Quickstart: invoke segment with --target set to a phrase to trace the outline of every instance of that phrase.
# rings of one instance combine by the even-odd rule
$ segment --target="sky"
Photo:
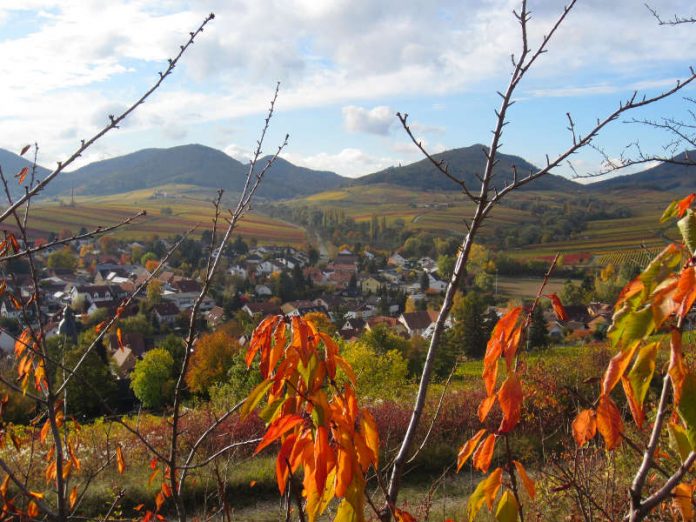
[[[51,168],[107,123],[107,116],[123,110],[148,88],[209,11],[217,15],[164,84],[121,128],[110,133],[80,159],[76,166],[146,148],[199,143],[222,150],[243,162],[254,147],[277,81],[281,88],[264,151],[272,152],[286,133],[291,136],[284,157],[295,164],[354,177],[423,159],[396,119],[396,111],[407,113],[414,132],[431,152],[489,142],[499,101],[496,91],[505,89],[511,70],[511,54],[519,55],[521,31],[512,13],[521,2],[505,0],[110,0],[0,0],[0,147],[18,152],[25,143],[39,143],[39,163]],[[570,146],[567,113],[571,114],[580,134],[635,91],[649,96],[670,87],[696,64],[696,25],[660,26],[640,0],[579,0],[541,58],[519,87],[503,138],[502,152],[518,155],[537,165]],[[595,142],[611,157],[618,157],[629,144],[638,142],[645,151],[661,153],[671,138],[630,119],[689,118],[693,87],[682,94],[615,122]],[[535,46],[553,25],[564,4],[558,0],[530,0],[529,42]],[[653,6],[663,17],[696,15],[692,0],[654,0]],[[589,149],[572,158],[577,173],[596,172],[603,156]],[[557,173],[572,177],[572,169],[565,164]]]

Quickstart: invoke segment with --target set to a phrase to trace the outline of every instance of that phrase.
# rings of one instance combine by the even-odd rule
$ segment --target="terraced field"
[[[117,237],[134,240],[155,234],[164,237],[181,234],[198,224],[197,236],[204,230],[212,228],[213,207],[211,203],[214,193],[202,193],[183,186],[161,187],[159,194],[166,192],[167,196],[154,197],[154,191],[148,190],[97,198],[77,197],[73,207],[53,200],[37,203],[30,214],[29,227],[32,234],[39,235],[68,229],[77,234],[81,227],[91,229],[100,226],[108,226],[119,222],[141,210],[146,210],[148,214],[116,233]],[[306,242],[306,235],[303,229],[292,224],[257,214],[251,213],[239,223],[235,233],[247,239],[255,238],[262,244],[285,244],[299,247]],[[163,208],[171,209],[171,215],[161,213]]]

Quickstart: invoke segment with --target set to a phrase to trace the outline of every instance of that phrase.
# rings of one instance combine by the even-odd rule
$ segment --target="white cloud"
[[[282,156],[287,160],[295,164],[316,170],[326,170],[335,172],[341,175],[353,178],[358,177],[381,170],[393,165],[398,164],[399,160],[393,158],[373,156],[357,148],[346,148],[335,154],[323,153],[306,156],[294,153],[283,153]]]
[[[349,132],[374,134],[381,135],[387,135],[392,127],[396,122],[395,111],[387,106],[378,106],[371,109],[367,109],[356,106],[345,106],[342,110],[344,125]]]
[[[227,155],[243,163],[249,162],[253,156],[253,151],[245,147],[235,144],[228,144],[223,150]]]

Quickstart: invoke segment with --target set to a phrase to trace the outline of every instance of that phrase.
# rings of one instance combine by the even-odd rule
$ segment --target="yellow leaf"
[[[496,468],[491,474],[479,483],[469,498],[467,505],[467,512],[469,522],[473,521],[478,513],[484,502],[486,502],[490,510],[492,506],[502,481],[502,468]]]
[[[506,490],[502,495],[497,507],[495,517],[498,522],[517,522],[519,513],[519,506],[514,496],[510,490]]]

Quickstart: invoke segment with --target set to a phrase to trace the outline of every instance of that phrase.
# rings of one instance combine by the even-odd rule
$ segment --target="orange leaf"
[[[159,511],[164,503],[165,499],[164,495],[160,492],[158,492],[155,497],[156,510]]]
[[[288,462],[293,448],[297,439],[296,435],[290,434],[283,443],[276,459],[276,478],[281,496],[285,493],[285,489],[289,475],[289,469]]]
[[[155,470],[157,466],[158,461],[156,457],[153,457],[150,462],[149,465],[149,466],[151,470]]]
[[[117,470],[119,474],[123,474],[125,470],[126,467],[124,458],[121,446],[119,445],[116,449]]]
[[[696,197],[696,193],[692,193],[681,200],[677,204],[677,217],[681,218],[686,212],[690,207],[692,203]]]
[[[572,424],[572,429],[575,440],[578,447],[581,447],[596,436],[597,424],[596,413],[592,409],[587,409],[582,411],[577,415]]]
[[[480,422],[484,422],[490,411],[494,405],[496,399],[496,395],[494,394],[483,399],[480,404],[477,411]]]
[[[69,499],[69,503],[71,510],[75,506],[78,496],[78,492],[77,487],[73,487],[70,494]]]
[[[28,504],[27,511],[27,515],[31,518],[38,518],[38,517],[40,513],[38,505],[33,501],[30,501]]]
[[[682,349],[682,342],[681,333],[677,330],[673,330],[671,334],[671,352],[668,373],[671,379],[674,392],[674,402],[675,406],[679,405],[681,397],[682,386],[686,375],[686,369],[685,371]]]
[[[530,497],[530,498],[534,499],[535,495],[535,483],[528,475],[524,467],[519,461],[513,460],[513,463],[520,477],[522,483]]]
[[[99,333],[107,326],[108,322],[109,321],[103,321],[98,324],[97,324],[95,328],[95,332],[98,334]]]
[[[503,414],[503,418],[499,430],[502,433],[506,433],[512,430],[520,420],[523,397],[522,387],[515,373],[510,373],[507,378],[503,383],[498,393],[498,400]]]
[[[266,433],[253,454],[258,454],[261,450],[269,445],[288,431],[300,424],[304,422],[303,418],[297,415],[291,414],[279,418],[270,424]]]
[[[604,440],[607,449],[611,450],[617,447],[621,441],[623,429],[623,424],[619,409],[610,397],[606,395],[601,395],[597,409],[597,428]]]
[[[367,410],[363,409],[361,412],[360,423],[360,428],[365,440],[367,447],[371,450],[372,456],[372,461],[376,470],[379,459],[379,435],[376,422],[371,413]]]
[[[323,492],[326,484],[327,472],[327,464],[328,452],[331,451],[329,447],[328,436],[327,429],[323,426],[319,426],[316,430],[314,448],[314,465],[315,469],[314,476],[317,492]]]
[[[171,488],[168,483],[165,480],[161,485],[161,491],[163,495],[167,498],[172,496],[172,492]]]
[[[457,462],[457,473],[461,468],[467,461],[473,453],[476,447],[480,440],[486,432],[486,429],[481,429],[461,447],[459,452]]]
[[[688,267],[682,271],[679,280],[676,293],[673,300],[679,305],[677,313],[683,319],[691,309],[696,299],[696,267]]]
[[[694,485],[692,484],[681,483],[674,488],[672,492],[673,497],[672,504],[680,513],[684,521],[694,520],[695,514],[692,499],[694,491]]]
[[[478,469],[484,473],[486,473],[490,466],[493,456],[495,445],[495,434],[490,434],[479,447],[478,447],[473,456],[473,464],[476,469]]]
[[[29,172],[29,168],[28,167],[24,167],[14,176],[18,179],[18,183],[21,184],[23,183]]]
[[[639,342],[635,342],[628,348],[619,352],[611,359],[605,372],[601,387],[601,394],[605,395],[610,393],[618,383],[628,367],[638,346]]]
[[[641,430],[645,416],[642,406],[639,403],[629,379],[622,375],[621,381],[627,400],[629,408],[638,428]]]
[[[394,515],[397,522],[417,522],[415,517],[414,517],[409,513],[405,511],[395,508],[394,511]]]
[[[341,447],[339,447],[337,453],[337,463],[336,484],[335,493],[336,497],[344,497],[352,480],[353,472],[351,459],[349,453]]]
[[[120,326],[116,331],[117,338],[119,349],[123,351],[125,348],[123,341],[122,332]]]
[[[546,296],[551,300],[553,310],[558,320],[563,321],[567,321],[568,317],[564,307],[559,297],[555,293]]]
[[[257,481],[255,480],[251,480],[249,483],[249,487],[251,488],[255,487],[255,486],[257,483]]]
[[[49,420],[46,420],[40,432],[40,439],[41,443],[44,443],[46,439],[49,432],[51,426]]]

